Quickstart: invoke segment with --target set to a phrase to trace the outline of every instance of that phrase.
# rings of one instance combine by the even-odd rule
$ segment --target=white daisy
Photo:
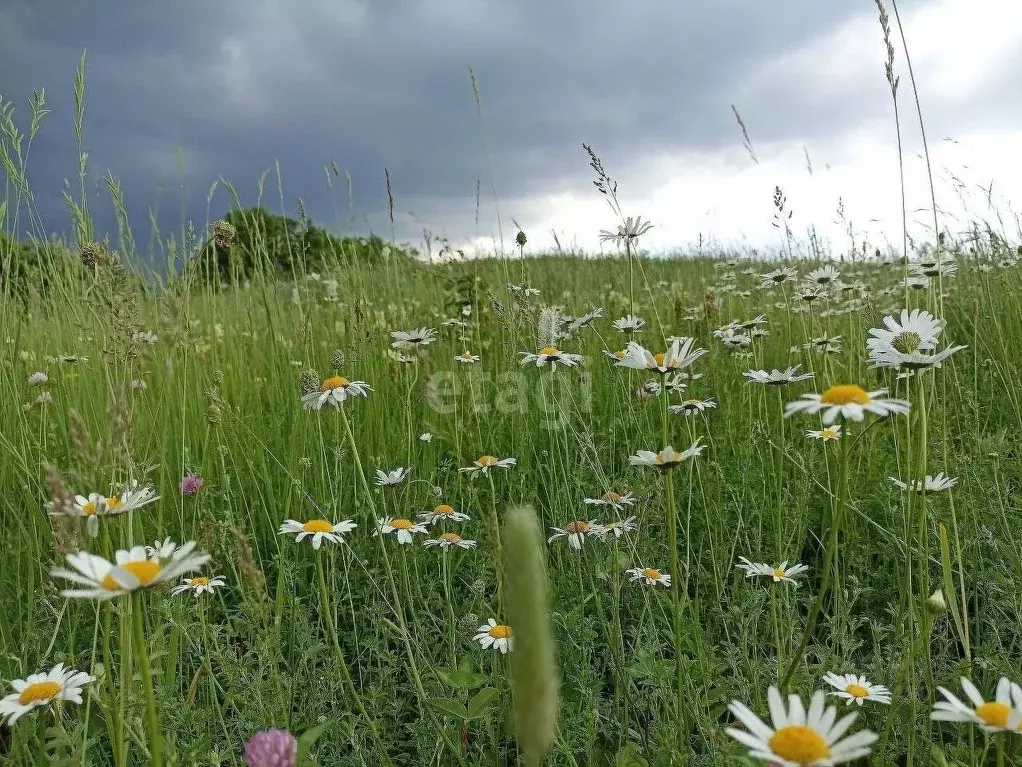
[[[515,466],[517,462],[515,458],[498,459],[497,457],[489,455],[483,455],[474,461],[472,466],[459,468],[459,472],[469,474],[473,479],[480,474],[487,474],[490,469],[497,468],[509,469]]]
[[[413,534],[424,534],[428,532],[426,527],[408,519],[387,517],[378,519],[378,529],[374,532],[374,536],[380,534],[394,534],[398,541],[398,543],[403,545],[413,543]]]
[[[279,534],[296,534],[295,541],[300,543],[305,537],[310,537],[313,548],[317,550],[321,547],[323,540],[336,544],[340,544],[344,542],[343,536],[358,526],[351,520],[343,520],[337,523],[324,519],[312,519],[305,522],[289,519],[284,522],[279,529]]]
[[[617,330],[624,333],[630,333],[638,331],[647,323],[640,317],[632,315],[628,315],[612,322],[612,326]]]
[[[457,511],[451,506],[447,504],[439,504],[431,511],[423,512],[418,515],[420,520],[425,524],[431,525],[446,521],[455,522],[462,522],[469,521],[470,517],[468,514]]]
[[[173,545],[171,556],[164,558],[148,557],[144,546],[136,546],[128,550],[117,550],[114,564],[102,557],[85,552],[67,555],[67,561],[72,569],[59,567],[52,571],[53,576],[75,583],[86,588],[68,589],[61,592],[64,597],[103,600],[125,595],[139,589],[151,587],[176,579],[185,573],[198,570],[210,560],[210,554],[194,551],[195,542],[189,542],[179,546]]]
[[[885,704],[891,704],[891,692],[886,686],[871,684],[865,677],[852,674],[839,675],[829,671],[823,678],[823,681],[836,688],[837,692],[828,693],[832,696],[836,696],[847,700],[847,705],[856,704],[860,706],[867,700]]]
[[[631,516],[624,519],[613,520],[599,524],[603,531],[603,538],[613,537],[614,541],[627,533],[635,530],[638,528],[636,516]]]
[[[750,370],[744,373],[744,376],[750,379],[750,381],[770,386],[779,386],[810,379],[815,375],[811,372],[803,373],[799,372],[801,365],[797,365],[786,368],[783,372],[775,368],[769,372],[762,370]]]
[[[476,541],[465,539],[453,532],[446,532],[434,539],[428,539],[423,542],[423,547],[439,547],[443,549],[453,547],[468,549],[475,548],[477,544]]]
[[[390,334],[394,340],[391,345],[394,349],[413,349],[431,344],[436,340],[436,329],[423,327],[409,331],[395,331]]]
[[[624,350],[612,351],[604,349],[602,352],[604,355],[612,359],[616,362],[623,360],[627,353]]]
[[[936,318],[927,311],[918,309],[912,310],[903,309],[899,319],[889,316],[883,317],[884,328],[873,328],[868,331],[867,347],[871,350],[877,347],[901,346],[910,345],[916,350],[929,351],[935,349],[940,335],[945,325],[944,321]]]
[[[806,430],[806,438],[821,440],[825,442],[840,439],[842,432],[842,428],[841,424],[836,424],[826,427],[820,430]]]
[[[791,267],[783,267],[761,275],[761,280],[760,287],[765,288],[777,286],[798,279],[798,274],[797,270]]]
[[[634,466],[644,466],[653,467],[663,470],[671,469],[688,459],[701,454],[706,446],[700,444],[702,438],[700,436],[690,447],[679,453],[670,445],[658,453],[641,450],[629,458],[630,464]]]
[[[418,436],[419,441],[428,443],[432,441],[434,435],[429,432],[424,432]]]
[[[695,399],[690,399],[684,400],[681,404],[668,406],[669,412],[673,414],[683,414],[687,416],[699,414],[703,413],[707,409],[716,408],[716,401],[712,398],[707,400]]]
[[[782,581],[798,585],[794,580],[795,577],[808,570],[808,566],[799,563],[789,568],[787,560],[776,567],[765,563],[754,563],[744,557],[739,557],[740,563],[735,566],[745,572],[748,579],[756,576],[764,576],[771,577],[775,583]]]
[[[596,520],[585,521],[577,520],[569,523],[562,527],[553,527],[554,533],[548,539],[548,544],[559,538],[566,537],[569,545],[572,549],[579,550],[583,547],[586,537],[603,537],[604,531]]]
[[[388,472],[380,469],[375,470],[376,475],[375,484],[378,486],[392,486],[400,484],[410,473],[415,467],[399,467],[396,469]]]
[[[633,505],[637,500],[631,492],[627,492],[620,494],[614,491],[608,491],[598,498],[584,498],[583,503],[591,505],[609,506],[620,512],[624,507]]]
[[[804,394],[800,400],[786,404],[784,413],[785,417],[801,412],[812,414],[823,412],[823,422],[826,427],[833,424],[838,416],[855,421],[863,421],[866,411],[882,417],[893,414],[908,414],[911,405],[906,401],[886,398],[887,390],[883,389],[868,392],[856,385],[845,384],[830,387],[821,394]]]
[[[840,272],[830,264],[816,269],[808,273],[805,278],[806,282],[822,286],[828,285],[840,279]]]
[[[505,654],[513,650],[514,639],[511,627],[503,624],[499,624],[492,618],[478,628],[474,640],[479,642],[484,649],[493,649]]]
[[[547,346],[540,349],[536,354],[525,352],[520,353],[522,358],[520,364],[536,364],[537,367],[542,367],[549,364],[552,370],[556,370],[558,363],[568,367],[575,367],[582,359],[582,355],[567,353],[559,350],[554,346]]]
[[[7,726],[13,726],[22,716],[36,708],[47,707],[55,703],[60,704],[65,701],[82,704],[82,688],[95,679],[92,675],[73,669],[66,669],[61,662],[47,672],[33,674],[22,680],[12,680],[11,685],[14,691],[0,700],[0,722],[6,721]]]
[[[600,230],[599,235],[600,242],[612,242],[620,246],[626,242],[630,242],[637,239],[648,232],[653,226],[650,222],[644,221],[641,216],[638,217],[628,217],[618,226],[616,231]]]
[[[942,366],[943,362],[953,354],[968,347],[962,345],[958,345],[945,348],[939,352],[929,353],[923,353],[909,346],[898,348],[891,346],[879,346],[870,350],[869,355],[873,367],[905,369],[910,371]]]
[[[455,361],[465,364],[474,364],[479,362],[480,358],[478,355],[474,355],[466,350],[463,353],[454,357]]]
[[[319,410],[327,404],[337,407],[341,406],[349,396],[368,396],[368,392],[372,390],[370,386],[364,382],[358,381],[350,381],[346,378],[341,376],[332,376],[323,381],[319,390],[306,394],[301,397],[302,404],[306,409]]]
[[[877,739],[877,735],[867,729],[842,739],[857,717],[854,712],[838,720],[836,706],[826,707],[825,694],[821,689],[814,693],[807,711],[799,695],[790,695],[787,709],[777,687],[769,687],[768,702],[772,726],[766,724],[743,703],[734,700],[729,706],[731,713],[744,725],[744,729],[729,727],[725,732],[750,749],[749,756],[786,767],[830,767],[869,755],[871,746]]]
[[[224,576],[218,576],[210,577],[199,576],[192,578],[184,578],[181,584],[173,587],[170,591],[172,596],[190,592],[197,598],[204,593],[212,594],[216,588],[224,587],[226,583]]]
[[[647,350],[636,342],[632,341],[627,345],[625,355],[617,364],[621,366],[636,369],[643,369],[664,374],[681,370],[691,366],[694,362],[707,353],[706,349],[694,349],[695,339],[691,338],[680,338],[673,341],[666,352],[654,354]]]
[[[977,724],[987,732],[1003,731],[1010,732],[1019,732],[1022,727],[1022,687],[1004,677],[999,678],[994,701],[985,701],[973,683],[965,677],[961,677],[962,688],[972,705],[964,703],[944,687],[937,687],[946,700],[935,703],[930,718],[939,721],[969,722]]]
[[[907,483],[900,480],[894,477],[888,477],[888,482],[902,490],[906,490],[911,489],[916,492],[933,493],[946,491],[955,486],[957,482],[957,478],[950,477],[941,472],[934,476],[927,475],[924,481],[914,479]]]
[[[641,581],[647,585],[660,585],[666,588],[671,586],[671,575],[658,569],[638,567],[634,567],[624,571],[629,575],[632,582]]]

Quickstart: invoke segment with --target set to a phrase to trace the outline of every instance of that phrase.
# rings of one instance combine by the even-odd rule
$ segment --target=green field
[[[732,699],[767,718],[767,689],[775,684],[807,701],[828,672],[860,675],[891,690],[890,705],[867,699],[849,733],[870,729],[877,735],[868,764],[975,765],[1022,759],[1021,736],[929,719],[940,685],[963,698],[959,676],[969,677],[989,701],[1000,676],[1022,682],[1022,524],[1019,520],[1021,279],[1012,253],[997,240],[972,250],[945,242],[942,269],[957,255],[957,273],[907,291],[904,263],[834,262],[841,279],[810,303],[796,298],[814,264],[792,262],[800,277],[763,289],[761,276],[783,264],[746,261],[534,258],[477,260],[430,266],[397,255],[370,266],[352,260],[285,280],[259,269],[231,288],[183,275],[155,288],[133,279],[114,253],[82,260],[71,250],[47,266],[46,290],[6,291],[0,306],[3,335],[0,425],[3,566],[0,570],[0,678],[21,679],[59,663],[94,674],[82,701],[28,712],[2,735],[9,764],[241,764],[245,740],[271,726],[300,734],[324,724],[307,755],[321,765],[515,764],[521,738],[552,742],[544,763],[572,765],[742,765],[748,749],[729,735]],[[500,577],[498,549],[510,507],[532,505],[542,525],[559,691],[558,717],[515,723],[512,689],[551,706],[550,667],[483,647],[474,638],[490,618],[502,625],[523,545]],[[225,577],[213,595],[168,594],[181,577],[106,601],[61,598],[68,582],[50,574],[73,551],[103,554],[168,538],[212,555],[195,575]],[[927,309],[946,323],[936,348],[965,345],[941,366],[907,378],[871,365],[865,340],[903,307]],[[805,434],[822,428],[819,414],[783,415],[786,404],[843,383],[910,401],[911,413],[844,421],[841,439],[823,442]],[[693,376],[664,395],[638,389],[672,376],[620,366],[607,355],[634,340],[656,353],[671,336],[687,337],[707,352],[682,370]],[[160,498],[122,515],[109,500],[91,537],[84,516],[57,516],[69,494],[117,496],[132,482],[153,486]],[[470,515],[467,522],[438,522],[407,545],[373,535],[380,517],[415,519],[441,503]],[[342,544],[314,547],[277,531],[286,520],[354,521]],[[301,395],[334,376],[367,383],[372,391],[318,411],[302,408]],[[635,516],[637,530],[600,536],[572,527],[585,542],[579,551],[550,530],[576,521],[606,523]],[[670,471],[631,466],[630,455],[697,443],[705,448]],[[790,583],[743,575],[739,560],[809,566]],[[744,372],[795,365],[816,378],[777,387],[752,382]],[[911,481],[942,472],[959,480],[950,490],[923,494],[900,491],[888,477]],[[575,367],[520,364],[543,345],[582,356]],[[821,754],[803,732],[773,746],[808,765]],[[433,343],[397,351],[390,333],[425,327],[437,330]],[[761,316],[747,344],[713,335],[719,327]],[[460,470],[486,455],[517,462],[475,478]],[[609,491],[635,496],[623,511],[582,501]],[[423,546],[445,530],[477,542],[476,548]],[[630,578],[635,566],[670,574],[669,589]],[[415,467],[398,485],[378,487],[374,471]],[[667,406],[712,398],[717,405],[689,416]],[[626,334],[610,322],[633,311],[645,326]],[[596,307],[603,315],[575,332],[567,324]],[[178,491],[188,472],[205,481],[194,496]],[[928,610],[924,600],[940,588],[944,609]],[[454,359],[466,350],[480,359],[473,365]]]

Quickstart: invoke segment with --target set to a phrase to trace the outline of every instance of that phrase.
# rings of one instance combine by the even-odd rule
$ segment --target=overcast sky
[[[653,250],[687,246],[702,238],[763,247],[778,242],[771,224],[773,186],[783,187],[797,234],[814,225],[840,248],[848,240],[835,220],[839,196],[858,236],[899,240],[899,195],[892,107],[883,71],[884,51],[874,0],[280,0],[110,0],[0,0],[0,91],[25,121],[28,95],[44,86],[52,110],[32,149],[30,175],[47,228],[68,229],[61,186],[78,172],[71,122],[73,72],[83,49],[88,49],[85,133],[98,224],[113,230],[112,207],[100,179],[108,168],[121,180],[140,243],[147,242],[148,210],[158,205],[162,226],[176,228],[182,215],[205,223],[207,190],[220,177],[234,184],[246,204],[254,202],[260,173],[280,162],[286,210],[293,213],[300,196],[314,221],[344,231],[375,231],[389,238],[384,167],[393,179],[397,239],[417,244],[425,228],[469,249],[494,247],[498,209],[508,243],[518,220],[538,248],[560,241],[595,250],[598,231],[617,222],[595,189],[581,142],[592,144],[616,179],[625,215],[643,215],[657,226],[643,242]],[[1022,194],[1022,4],[1016,0],[902,0],[900,8],[920,88],[940,194],[953,229],[962,210],[950,175],[963,181],[972,213],[987,214],[981,186],[993,183],[998,205],[1005,213]],[[905,60],[899,45],[895,63],[901,84],[910,209],[929,205]],[[759,162],[749,158],[730,105],[740,109]],[[221,190],[211,203],[210,218],[222,216],[231,199]],[[477,75],[483,114],[477,115],[468,68]],[[272,175],[265,196],[273,209],[281,205]],[[341,171],[329,188],[324,170],[333,161]],[[353,205],[350,209],[345,170],[351,175]]]

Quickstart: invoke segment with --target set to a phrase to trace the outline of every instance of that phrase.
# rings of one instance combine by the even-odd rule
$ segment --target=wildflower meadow
[[[101,766],[484,765],[938,765],[950,767],[1022,764],[1022,525],[1019,514],[1022,348],[1022,248],[990,226],[890,248],[779,255],[709,252],[678,259],[649,258],[640,248],[650,223],[625,214],[600,158],[588,147],[598,189],[611,203],[603,238],[613,254],[602,258],[530,253],[526,231],[491,259],[428,259],[383,239],[334,236],[259,208],[241,208],[159,240],[159,274],[142,273],[131,238],[93,231],[87,195],[66,191],[73,229],[68,238],[0,239],[0,553],[0,764]],[[32,221],[33,205],[22,168],[39,121],[4,109],[6,185],[0,222]]]

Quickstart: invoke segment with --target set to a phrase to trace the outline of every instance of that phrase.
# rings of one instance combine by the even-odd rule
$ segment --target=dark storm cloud
[[[207,189],[219,176],[235,183],[247,204],[254,200],[257,176],[279,160],[289,210],[300,195],[316,221],[338,222],[322,168],[333,160],[352,174],[357,219],[387,231],[382,169],[389,168],[397,201],[399,237],[415,237],[421,227],[459,229],[451,235],[472,234],[476,181],[481,179],[486,204],[491,161],[499,197],[524,203],[533,195],[587,190],[590,177],[580,141],[593,142],[613,173],[625,170],[635,159],[658,151],[710,149],[737,141],[729,103],[762,64],[863,10],[846,2],[729,0],[672,3],[665,0],[472,0],[269,2],[238,0],[166,3],[0,0],[0,92],[22,104],[34,88],[45,86],[53,111],[33,150],[31,177],[49,229],[64,228],[60,183],[77,172],[70,122],[72,75],[82,48],[88,49],[85,141],[95,182],[108,167],[122,182],[134,222],[144,222],[162,183],[161,222],[176,223],[184,187],[186,215],[204,222]],[[752,131],[767,140],[826,132],[855,114],[835,103],[821,112],[818,100],[789,83],[797,108],[778,113],[756,103],[762,118]],[[481,125],[467,76],[470,64],[477,75],[482,99]],[[336,203],[347,220],[347,192],[343,177],[334,179]],[[111,227],[110,207],[95,185],[101,226]],[[221,215],[230,199],[220,193],[210,215]],[[274,188],[266,197],[275,208],[280,203]]]

